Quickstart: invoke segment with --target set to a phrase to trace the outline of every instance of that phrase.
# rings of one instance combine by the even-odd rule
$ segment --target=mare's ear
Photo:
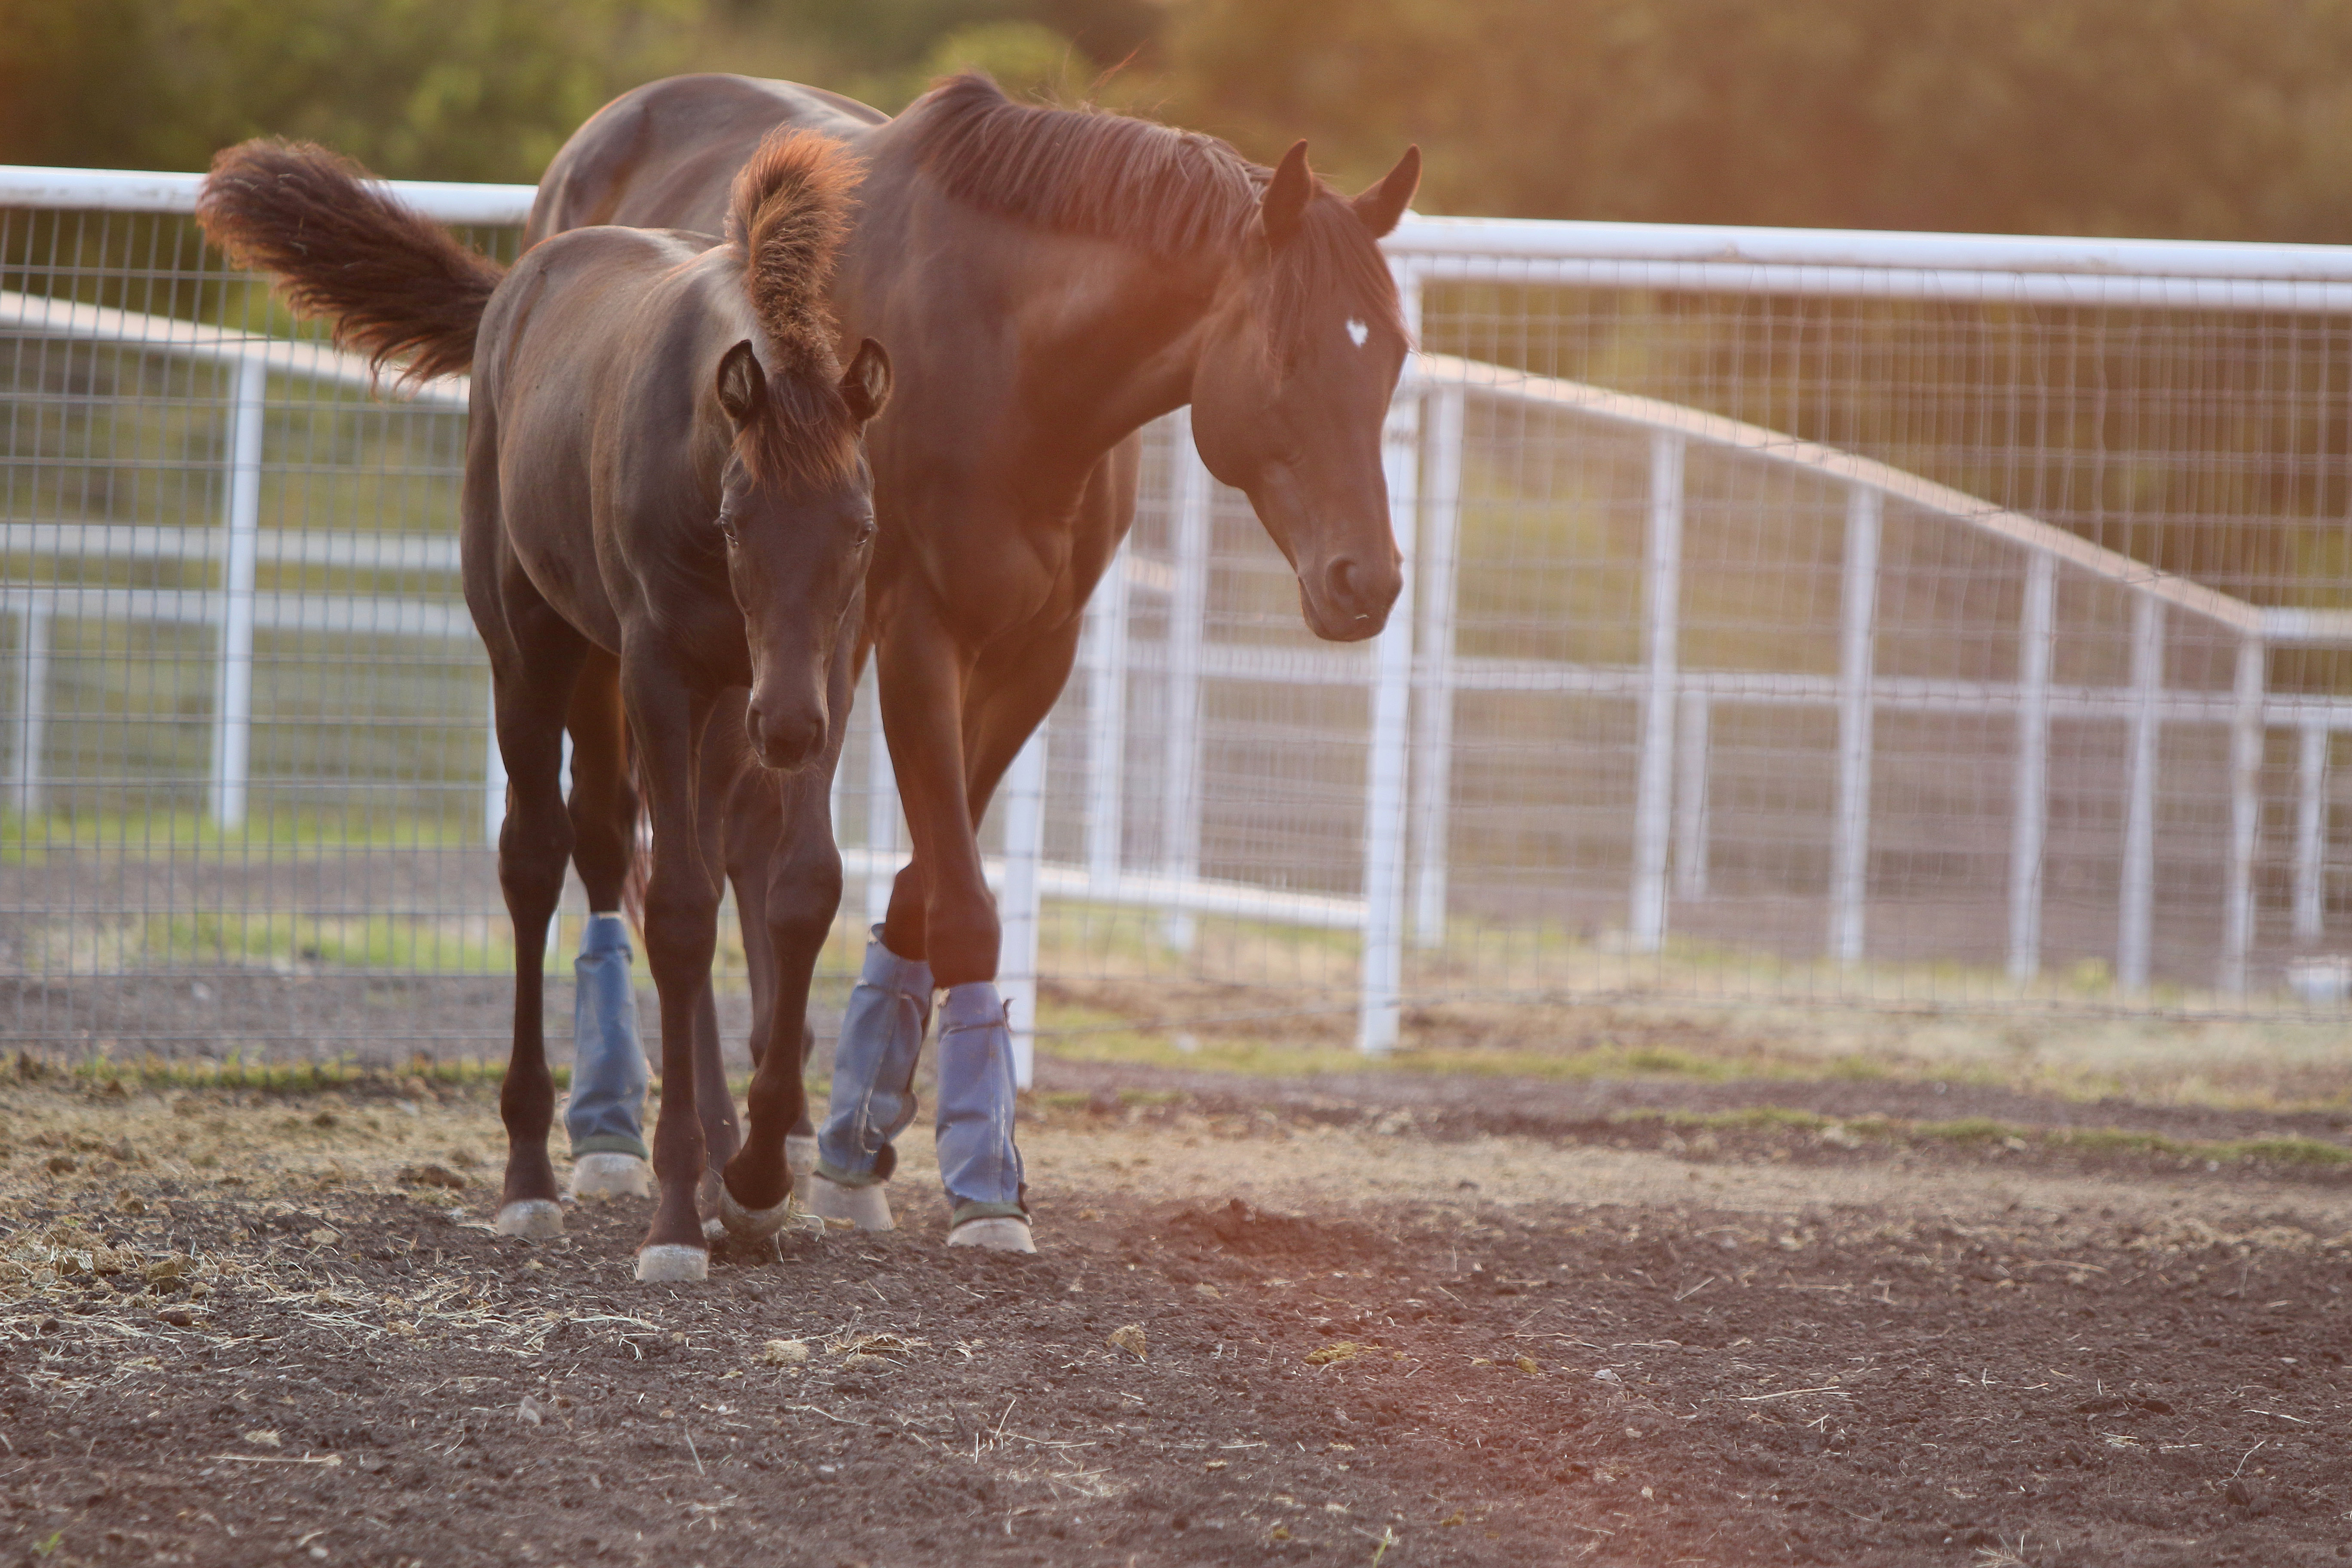
[[[1277,248],[1288,242],[1297,233],[1307,204],[1313,194],[1314,181],[1307,165],[1306,142],[1302,140],[1295,143],[1285,155],[1265,190],[1261,204],[1262,225],[1269,245]]]
[[[870,421],[882,411],[891,390],[892,374],[887,354],[876,341],[866,338],[840,380],[839,391],[853,416],[862,425]]]
[[[1384,237],[1392,231],[1417,190],[1422,170],[1422,156],[1417,145],[1409,146],[1397,165],[1381,181],[1360,195],[1353,200],[1352,208],[1375,238]]]
[[[746,339],[730,348],[721,359],[716,376],[716,392],[722,408],[739,429],[748,426],[763,413],[767,397],[766,378],[751,342]]]

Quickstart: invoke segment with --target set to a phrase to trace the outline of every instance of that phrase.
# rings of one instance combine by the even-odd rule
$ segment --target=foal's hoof
[[[497,1213],[492,1226],[496,1234],[535,1240],[547,1240],[562,1237],[564,1233],[561,1205],[551,1200],[526,1199],[506,1204]]]
[[[948,1246],[975,1247],[996,1251],[1033,1254],[1036,1252],[1030,1225],[1024,1219],[1013,1216],[985,1216],[966,1221],[951,1229],[948,1237]]]
[[[887,1231],[896,1228],[883,1184],[877,1183],[848,1186],[816,1173],[809,1176],[810,1198],[807,1205],[809,1212],[823,1220],[842,1220],[864,1231]]]
[[[708,1252],[705,1248],[677,1244],[659,1244],[641,1247],[635,1255],[635,1278],[639,1282],[656,1283],[702,1281],[708,1277]]]
[[[654,1195],[655,1184],[651,1167],[646,1160],[626,1152],[601,1152],[580,1154],[574,1159],[572,1190],[575,1200],[609,1199],[618,1197],[649,1197]]]
[[[811,1203],[811,1184],[819,1156],[817,1140],[812,1135],[788,1135],[784,1141],[786,1163],[792,1177],[794,1196],[804,1210]]]
[[[805,1213],[789,1192],[782,1202],[763,1209],[750,1209],[739,1203],[721,1183],[719,1193],[719,1219],[725,1234],[740,1242],[760,1242],[789,1228],[824,1229],[823,1220]]]

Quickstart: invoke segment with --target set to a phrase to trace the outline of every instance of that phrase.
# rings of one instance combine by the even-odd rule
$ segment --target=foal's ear
[[[891,390],[892,373],[888,357],[879,343],[870,339],[863,340],[857,353],[841,378],[839,391],[854,417],[862,425],[875,418],[883,409]]]
[[[1392,231],[1417,190],[1422,170],[1422,156],[1417,145],[1410,146],[1398,163],[1383,179],[1357,196],[1352,203],[1353,209],[1375,238],[1384,237]]]
[[[739,429],[748,426],[763,413],[767,397],[766,375],[758,361],[752,343],[747,339],[731,347],[722,358],[716,375],[716,392],[722,408]]]
[[[1265,189],[1261,203],[1262,225],[1269,245],[1278,248],[1288,242],[1296,234],[1313,192],[1314,181],[1307,165],[1306,141],[1297,141],[1284,156]]]

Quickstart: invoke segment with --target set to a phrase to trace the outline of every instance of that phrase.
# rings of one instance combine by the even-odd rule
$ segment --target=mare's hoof
[[[1013,1216],[986,1216],[967,1221],[950,1229],[947,1245],[974,1247],[999,1251],[1034,1254],[1037,1251],[1028,1221]]]
[[[565,1234],[560,1204],[546,1199],[525,1199],[503,1205],[495,1216],[493,1229],[499,1235],[538,1240],[554,1239]]]
[[[719,1196],[719,1221],[724,1234],[742,1242],[757,1242],[772,1237],[788,1228],[824,1228],[822,1219],[804,1213],[790,1193],[782,1202],[763,1209],[752,1210],[739,1203],[722,1183]]]
[[[842,1184],[816,1173],[809,1177],[810,1196],[807,1211],[823,1220],[841,1220],[865,1231],[888,1231],[896,1228],[883,1183],[852,1185]]]
[[[784,1142],[786,1163],[792,1177],[794,1196],[803,1209],[807,1209],[811,1201],[811,1184],[819,1156],[817,1141],[814,1136],[788,1134]]]
[[[671,1244],[642,1247],[635,1255],[635,1278],[639,1282],[655,1283],[702,1281],[708,1277],[708,1251],[705,1247]]]
[[[626,1152],[599,1152],[582,1154],[574,1159],[572,1190],[575,1200],[609,1199],[618,1197],[651,1197],[656,1193],[652,1169],[646,1160]]]

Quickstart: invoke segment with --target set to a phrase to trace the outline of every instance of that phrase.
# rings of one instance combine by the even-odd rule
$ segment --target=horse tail
[[[404,359],[401,380],[411,382],[465,372],[472,363],[479,321],[505,268],[458,243],[448,231],[385,193],[358,163],[313,144],[261,138],[227,149],[215,157],[194,211],[205,233],[237,266],[273,275],[298,313],[331,321],[336,343],[366,353],[376,369]]]

